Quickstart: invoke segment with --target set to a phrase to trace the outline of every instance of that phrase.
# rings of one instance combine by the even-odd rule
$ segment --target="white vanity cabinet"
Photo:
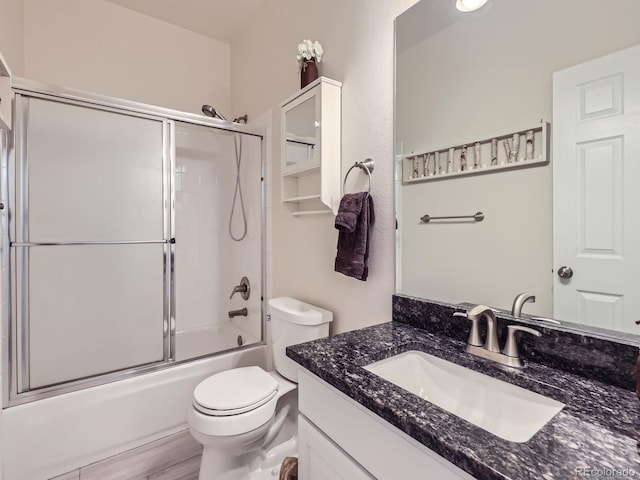
[[[324,77],[320,77],[281,104],[281,115],[282,135],[281,142],[282,160],[281,165],[282,187],[282,202],[293,206],[292,215],[306,215],[324,213],[336,213],[340,202],[341,130],[341,83]]]
[[[303,416],[298,415],[298,449],[299,459],[298,474],[300,479],[309,480],[375,480],[361,466]]]
[[[331,480],[364,479],[393,480],[418,478],[428,480],[473,480],[471,476],[379,417],[305,369],[299,368],[299,480]]]
[[[0,52],[0,129],[5,129],[10,130],[12,123],[12,103],[11,80],[12,75],[7,63]]]

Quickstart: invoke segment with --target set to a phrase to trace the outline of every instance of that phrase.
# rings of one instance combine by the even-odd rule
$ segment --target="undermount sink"
[[[565,404],[525,389],[477,372],[420,351],[410,351],[370,364],[363,368],[461,418],[503,439],[520,443],[526,442],[561,410]]]

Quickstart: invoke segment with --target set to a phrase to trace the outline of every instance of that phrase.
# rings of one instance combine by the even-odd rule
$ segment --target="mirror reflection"
[[[640,92],[633,91],[640,82],[640,34],[640,2],[629,0],[489,0],[482,9],[465,14],[455,10],[455,2],[446,0],[422,0],[396,19],[396,197],[398,216],[396,284],[398,293],[456,303],[482,303],[511,312],[515,297],[524,291],[536,299],[522,304],[522,313],[631,333],[640,314],[640,302],[630,289],[640,282],[640,236],[640,221],[635,213],[634,178],[640,178],[633,161],[640,153]],[[550,162],[526,162],[527,132],[539,127],[550,122]],[[516,168],[491,169],[491,139],[498,139],[498,163],[524,163]],[[483,212],[484,220],[458,219],[423,222],[423,216],[469,216]],[[453,172],[460,172],[463,157],[468,165],[462,175],[441,175],[453,146]],[[518,155],[509,157],[513,133],[520,133]],[[439,152],[438,164],[431,155],[425,177],[423,153]],[[476,153],[483,159],[479,166],[472,163]],[[481,143],[482,152],[474,151],[475,142]]]
[[[284,118],[285,134],[284,138],[285,172],[292,172],[307,168],[317,162],[315,154],[316,139],[317,129],[315,125],[316,115],[316,97],[312,96],[289,108],[285,108]]]

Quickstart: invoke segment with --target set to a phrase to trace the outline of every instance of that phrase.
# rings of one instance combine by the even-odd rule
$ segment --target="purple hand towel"
[[[336,220],[336,227],[339,231],[337,249],[337,254],[335,262],[335,271],[361,280],[366,281],[368,274],[368,265],[370,230],[375,220],[372,196],[365,192],[353,194],[344,195],[352,199],[342,200]],[[353,233],[341,227],[345,224],[349,225],[350,216],[344,214],[338,224],[338,217],[345,212],[356,215],[356,224]],[[359,211],[354,212],[353,207],[359,203],[360,207]],[[359,202],[354,198],[360,196]],[[346,210],[343,211],[343,204]]]
[[[356,229],[358,218],[362,210],[362,205],[367,195],[365,191],[360,193],[350,194],[346,194],[342,197],[336,218],[335,219],[335,228],[342,232],[353,233]]]

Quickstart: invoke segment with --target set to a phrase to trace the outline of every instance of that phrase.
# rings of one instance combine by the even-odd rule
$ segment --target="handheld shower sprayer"
[[[213,118],[218,118],[224,121],[228,121],[226,117],[210,105],[204,104],[206,105],[202,105],[202,113],[207,116]],[[235,123],[242,123],[246,124],[248,120],[247,114],[234,118],[232,122]]]
[[[206,105],[206,104],[202,106],[202,113],[207,116],[213,118],[218,118],[224,121],[228,121],[226,118],[213,107],[210,105]]]
[[[246,237],[247,231],[247,221],[242,192],[242,188],[240,180],[240,170],[242,158],[242,135],[237,132],[233,132],[233,136],[236,156],[236,182],[229,220],[229,234],[233,241],[241,241]],[[242,220],[243,230],[241,236],[235,236],[232,227],[233,220],[236,209],[236,200],[239,198]],[[204,115],[213,118],[218,118],[226,122],[230,122],[220,112],[210,105],[204,104],[201,109]],[[248,118],[247,114],[233,119],[233,123],[247,123]]]

